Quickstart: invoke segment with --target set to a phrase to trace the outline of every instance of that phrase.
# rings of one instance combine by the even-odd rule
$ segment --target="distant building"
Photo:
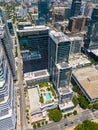
[[[84,16],[77,16],[79,17],[74,17],[70,18],[68,26],[68,30],[73,33],[76,33],[84,31],[84,30],[86,19]]]
[[[91,17],[94,6],[95,5],[91,2],[87,2],[85,5],[84,14],[85,16],[90,17]]]
[[[82,0],[72,0],[71,11],[71,16],[78,16],[80,13],[80,11]]]
[[[94,49],[98,48],[98,7],[95,7],[93,10],[92,14],[91,19],[88,26],[87,37],[86,35],[84,47],[88,49]]]
[[[15,10],[18,18],[23,18],[27,16],[27,8],[25,8],[18,6],[20,7],[15,7]]]
[[[54,6],[54,13],[55,21],[63,21],[65,16],[65,7],[61,6],[60,7],[56,6],[55,8]]]
[[[49,20],[49,0],[39,0],[38,3],[38,13],[39,23],[41,19],[42,23],[43,22],[47,23]]]
[[[31,22],[19,22],[18,24],[18,28],[19,30],[23,30],[25,26],[26,27],[31,27],[32,26]]]
[[[65,19],[66,19],[70,18],[71,14],[71,7],[65,7]]]
[[[80,53],[81,52],[81,48],[83,43],[83,37],[75,36],[77,37],[70,37],[71,43],[70,54]]]

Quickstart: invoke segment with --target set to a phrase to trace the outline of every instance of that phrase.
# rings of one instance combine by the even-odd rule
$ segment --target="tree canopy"
[[[79,103],[82,108],[85,109],[88,107],[88,103],[86,99],[82,96],[80,95],[78,98]]]
[[[81,124],[77,125],[74,129],[75,130],[98,130],[98,124],[94,122],[87,120],[86,120]]]
[[[52,120],[56,122],[60,121],[62,117],[62,116],[61,112],[57,109],[53,109],[49,111],[48,115],[50,120]]]

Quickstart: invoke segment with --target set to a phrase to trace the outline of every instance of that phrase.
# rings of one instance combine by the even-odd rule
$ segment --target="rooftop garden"
[[[51,83],[47,82],[43,82],[39,84],[38,83],[38,88],[40,97],[39,101],[44,104],[51,103],[55,101],[56,99],[56,94],[54,89]]]

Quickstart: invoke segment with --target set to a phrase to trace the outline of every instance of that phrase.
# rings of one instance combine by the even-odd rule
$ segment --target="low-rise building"
[[[98,68],[97,70],[95,66],[90,66],[88,67],[87,67],[79,69],[74,70],[72,74],[72,79],[77,85],[80,89],[89,102],[92,102],[90,103],[97,101],[98,101]]]
[[[69,63],[72,67],[73,69],[76,68],[82,67],[86,65],[90,65],[91,63],[86,55],[85,55],[81,53],[75,53],[77,54],[70,55],[69,59]]]

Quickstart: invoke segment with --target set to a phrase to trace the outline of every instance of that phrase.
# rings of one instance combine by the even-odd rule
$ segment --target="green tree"
[[[74,115],[77,115],[77,111],[75,109],[73,112]]]
[[[73,86],[72,90],[75,92],[78,92],[79,90],[80,89],[76,86]]]
[[[67,116],[73,115],[72,114],[72,112],[68,113],[67,112]]]
[[[42,125],[44,125],[44,122],[42,122]]]
[[[43,96],[41,95],[39,100],[42,104],[44,101]]]
[[[48,122],[49,121],[45,121],[46,125]]]
[[[68,115],[64,114],[64,118],[68,117],[66,116]]]
[[[50,120],[52,120],[56,122],[60,121],[62,119],[62,115],[60,111],[57,109],[53,109],[49,111],[48,115]]]
[[[78,98],[75,96],[73,96],[72,100],[75,107],[79,104]]]
[[[37,126],[40,127],[40,123],[38,121]]]
[[[94,109],[98,109],[98,103],[94,103],[93,106]]]
[[[90,120],[86,120],[81,124],[77,125],[74,130],[98,130],[98,124],[94,122],[88,121]]]
[[[86,99],[84,99],[86,98],[80,95],[78,98],[79,103],[82,108],[85,109],[88,107],[88,103]]]
[[[34,129],[37,127],[35,123],[33,126]]]

